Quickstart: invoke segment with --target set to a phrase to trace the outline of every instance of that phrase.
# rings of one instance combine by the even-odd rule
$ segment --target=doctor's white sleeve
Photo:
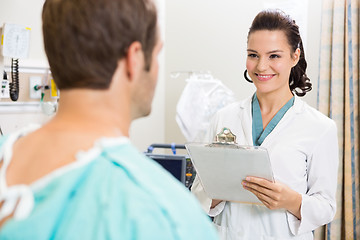
[[[295,216],[288,212],[287,213],[288,220],[291,232],[296,235],[309,232],[319,227],[332,221],[336,212],[336,198],[337,178],[339,158],[338,142],[337,137],[337,129],[335,124],[332,120],[332,123],[319,139],[313,148],[312,153],[307,160],[308,169],[307,194],[302,194],[301,215],[301,220],[297,219]]]

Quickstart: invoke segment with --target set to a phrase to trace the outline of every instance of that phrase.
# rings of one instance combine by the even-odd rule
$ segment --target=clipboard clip
[[[215,137],[215,142],[212,143],[214,144],[236,144],[236,135],[233,134],[229,128],[224,127]]]

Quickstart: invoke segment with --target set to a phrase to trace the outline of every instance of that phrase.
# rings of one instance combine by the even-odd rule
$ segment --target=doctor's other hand
[[[242,181],[242,184],[245,189],[251,192],[268,208],[272,210],[277,209],[285,209],[291,213],[299,219],[301,219],[301,214],[300,210],[301,206],[302,198],[301,194],[293,190],[286,185],[278,182],[272,182],[262,178],[256,177],[251,176]]]
[[[211,206],[210,208],[212,209],[212,208],[216,207],[219,203],[223,201],[224,200],[212,199]]]

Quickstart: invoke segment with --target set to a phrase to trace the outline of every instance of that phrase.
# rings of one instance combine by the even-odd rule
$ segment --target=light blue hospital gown
[[[6,222],[0,230],[0,239],[38,239],[138,239],[155,240],[188,239],[205,240],[218,239],[217,234],[208,218],[190,192],[160,166],[136,150],[127,138],[115,138],[101,139],[97,141],[92,149],[78,154],[75,162],[57,170],[29,185],[7,187],[5,182],[4,171],[0,172],[0,200],[14,199],[14,193],[22,195],[24,204],[19,204],[15,216]],[[17,139],[19,135],[14,134],[8,138],[0,138],[0,157],[3,161],[3,171],[11,158],[12,143]]]

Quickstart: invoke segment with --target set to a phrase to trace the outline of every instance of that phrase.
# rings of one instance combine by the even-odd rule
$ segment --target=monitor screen
[[[181,182],[182,182],[183,178],[182,180],[183,173],[182,168],[183,162],[180,160],[159,159],[157,159],[155,158],[154,160],[157,162],[164,168],[169,172],[176,178]]]
[[[149,157],[155,161],[159,164],[166,170],[174,176],[178,181],[182,182],[185,186],[186,188],[191,187],[193,181],[196,173],[190,160],[187,156],[177,155],[166,155],[146,153],[144,154]]]

